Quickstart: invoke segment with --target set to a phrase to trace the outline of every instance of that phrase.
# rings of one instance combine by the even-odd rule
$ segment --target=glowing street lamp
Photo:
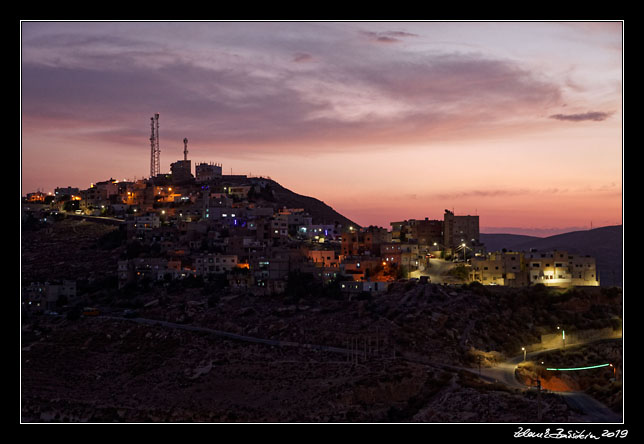
[[[527,351],[525,347],[522,347],[523,355],[524,353],[523,361],[527,360],[526,359],[526,355]]]

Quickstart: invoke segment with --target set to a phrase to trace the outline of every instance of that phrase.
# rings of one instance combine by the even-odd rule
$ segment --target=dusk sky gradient
[[[316,197],[359,224],[388,226],[391,221],[413,218],[442,219],[444,209],[454,209],[456,214],[479,214],[481,231],[544,235],[586,228],[622,224],[622,22],[21,22],[22,194],[68,186],[87,188],[93,182],[109,179],[139,179],[150,175],[149,117],[160,112],[161,172],[170,172],[170,163],[183,158],[183,137],[189,138],[189,160],[222,163],[225,173],[269,176],[294,192]]]

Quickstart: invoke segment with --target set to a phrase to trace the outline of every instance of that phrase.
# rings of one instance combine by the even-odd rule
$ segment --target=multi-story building
[[[274,239],[283,238],[288,237],[288,214],[276,214],[271,218],[270,225],[270,237]]]
[[[56,199],[59,199],[64,197],[79,196],[80,192],[79,188],[69,186],[67,187],[59,187],[55,188],[54,193]]]
[[[556,250],[549,252],[500,252],[490,253],[486,256],[472,258],[469,277],[471,281],[475,281],[487,285],[522,286],[540,284],[559,287],[584,286],[599,286],[599,280],[594,257],[570,254],[565,251]]]
[[[245,199],[247,198],[250,191],[253,187],[249,185],[244,185],[240,186],[233,186],[227,187],[226,191],[229,196],[235,197],[239,199]]]
[[[313,240],[317,240],[321,239],[326,240],[338,240],[341,236],[341,226],[332,224],[308,224],[298,226],[297,235],[299,238]]]
[[[525,259],[529,275],[530,284],[534,284],[541,283],[547,286],[599,286],[599,279],[597,275],[595,258],[589,256],[575,255],[562,251],[555,250],[550,252],[535,252],[525,253]]]
[[[418,268],[419,262],[419,245],[415,243],[390,242],[392,243],[385,243],[381,244],[381,260],[387,264],[408,267],[408,269],[413,269]]]
[[[90,201],[103,201],[108,200],[111,196],[119,194],[119,190],[118,181],[113,179],[109,179],[109,180],[96,183],[91,185],[88,189],[80,191],[80,195],[83,200]]]
[[[308,226],[312,225],[312,217],[303,209],[290,209],[284,208],[278,212],[279,217],[286,220],[289,233],[295,234],[300,226]]]
[[[238,260],[237,255],[225,255],[216,253],[218,254],[207,254],[199,255],[194,258],[194,267],[196,276],[206,276],[209,274],[219,274],[226,273],[237,267]]]
[[[476,256],[471,259],[470,280],[479,282],[485,285],[520,286],[524,286],[528,284],[528,275],[526,271],[526,266],[523,253],[517,252],[494,252],[484,256]]]
[[[440,220],[431,220],[426,218],[423,220],[415,220],[411,230],[412,238],[418,241],[418,244],[422,246],[430,246],[436,243],[442,242],[443,238],[443,229],[444,223]]]
[[[394,242],[416,241],[420,246],[431,246],[434,242],[443,244],[443,221],[437,220],[430,220],[426,217],[423,221],[414,219],[390,223],[392,230],[391,235]]]
[[[340,263],[338,256],[335,250],[331,249],[315,250],[307,249],[305,253],[309,261],[323,267],[338,267]]]
[[[376,256],[380,256],[380,248],[382,243],[391,242],[391,233],[384,228],[374,226],[370,226],[359,230],[349,228],[342,234],[341,249],[341,254],[345,256],[351,256],[368,254]]]
[[[147,279],[153,282],[163,280],[168,269],[168,259],[153,257],[155,258],[136,258],[118,261],[118,283],[120,289],[127,284],[141,280]]]
[[[60,302],[66,300],[65,304],[74,304],[77,293],[76,281],[72,280],[64,280],[57,282],[47,282],[43,283],[37,282],[32,282],[23,288],[22,295],[22,304],[25,310],[32,311],[55,310]]]
[[[381,261],[379,257],[371,256],[354,256],[352,257],[344,258],[340,266],[343,275],[346,276],[351,277],[352,280],[357,281],[365,280],[374,275],[376,270],[381,267]]]
[[[333,267],[317,266],[319,264],[308,264],[300,267],[300,271],[303,273],[308,273],[312,275],[314,279],[325,284],[337,279],[341,272],[337,266]]]
[[[207,182],[217,178],[222,178],[222,164],[204,163],[200,163],[195,165],[195,174],[197,182]]]
[[[184,183],[190,181],[193,177],[191,171],[191,160],[187,160],[179,160],[171,164],[172,182],[176,184],[179,183]]]
[[[453,250],[464,243],[468,246],[479,245],[480,234],[479,231],[479,216],[463,215],[465,216],[457,216],[449,210],[445,210],[443,225],[443,243],[445,248]]]
[[[157,229],[161,227],[161,222],[159,216],[155,213],[149,213],[144,215],[138,216],[134,218],[134,227],[137,231]]]

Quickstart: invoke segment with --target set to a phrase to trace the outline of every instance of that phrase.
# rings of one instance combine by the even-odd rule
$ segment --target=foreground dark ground
[[[104,309],[103,316],[69,319],[65,316],[38,315],[24,320],[22,332],[22,415],[24,421],[131,421],[358,422],[428,421],[433,422],[534,422],[538,404],[535,391],[521,391],[483,380],[461,368],[476,369],[481,355],[482,366],[491,366],[517,353],[510,337],[518,335],[517,343],[536,343],[538,328],[513,331],[522,311],[508,313],[468,287],[459,288],[403,283],[390,292],[368,300],[355,301],[330,299],[293,301],[244,294],[222,296],[209,304],[202,290],[192,289],[162,297],[158,303],[159,291],[147,295],[153,305],[137,309],[139,317],[164,321],[159,326],[121,317],[123,308]],[[584,422],[583,412],[572,410],[558,394],[546,393],[542,395],[544,422]],[[287,343],[281,346],[232,339],[212,333],[185,330],[194,325],[254,338],[271,339]],[[616,411],[621,410],[621,387],[612,386],[608,403]],[[584,311],[561,310],[561,315],[585,325]],[[306,343],[353,350],[353,354],[312,349]],[[600,395],[608,381],[600,380],[590,386]],[[567,301],[569,305],[589,297],[581,292]],[[503,323],[497,321],[502,313],[509,315]],[[590,323],[611,323],[609,319]],[[519,296],[508,293],[500,298]]]

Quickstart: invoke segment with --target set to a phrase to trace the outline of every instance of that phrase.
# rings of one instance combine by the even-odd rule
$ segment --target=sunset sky
[[[222,162],[224,173],[266,175],[295,192],[316,197],[359,224],[388,226],[391,221],[415,218],[442,219],[444,209],[480,216],[481,231],[543,235],[622,223],[622,22],[21,22],[22,194],[68,186],[87,188],[93,182],[109,179],[139,179],[150,175],[150,116],[160,112],[161,172],[170,172],[170,163],[183,158],[183,137],[188,137],[189,158],[194,162]]]

